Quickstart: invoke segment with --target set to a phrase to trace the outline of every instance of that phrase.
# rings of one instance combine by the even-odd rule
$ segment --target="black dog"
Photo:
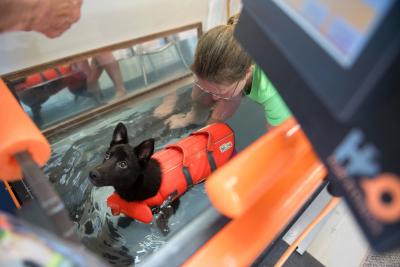
[[[159,162],[151,157],[154,151],[154,139],[149,139],[144,141],[135,147],[129,145],[127,129],[123,123],[119,123],[114,130],[113,137],[110,146],[105,154],[103,163],[97,166],[89,174],[90,180],[96,187],[107,186],[113,186],[115,190],[121,198],[127,201],[141,201],[147,199],[156,195],[160,187],[162,176]],[[168,223],[168,218],[175,212],[179,205],[179,198],[161,207],[152,207],[153,214],[156,214],[156,222],[159,228],[165,233],[169,232]]]

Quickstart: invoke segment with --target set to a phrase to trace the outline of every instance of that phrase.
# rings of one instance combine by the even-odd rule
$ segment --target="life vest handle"
[[[201,130],[191,133],[192,136],[197,135],[203,135],[207,136],[207,148],[206,146],[207,157],[211,172],[215,171],[217,169],[217,165],[215,159],[213,155],[213,149],[211,149],[213,142],[213,136],[208,131],[201,129]]]
[[[210,149],[212,142],[212,135],[207,131],[200,131],[202,130],[195,132],[191,133],[192,136],[197,135],[206,135],[207,137],[207,148],[206,146],[207,157],[211,172],[215,171],[217,169],[217,165],[213,155],[213,151],[214,150]]]
[[[188,167],[189,165],[187,163],[186,156],[184,148],[183,149],[180,145],[176,144],[170,144],[172,145],[168,145],[167,144],[166,149],[175,149],[179,150],[182,154],[183,159],[182,162],[184,167]]]
[[[212,133],[211,135],[208,131],[200,130],[195,132],[194,132],[189,135],[193,136],[198,135],[203,135],[207,136],[207,148],[206,146],[207,151],[211,151],[213,150],[209,148],[212,146],[213,142],[213,138]]]

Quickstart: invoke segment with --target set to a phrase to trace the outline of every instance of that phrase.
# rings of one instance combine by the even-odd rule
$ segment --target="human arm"
[[[207,118],[209,114],[209,107],[205,106],[200,103],[196,102],[195,101],[192,105],[191,110],[187,113],[181,113],[173,115],[170,117],[165,121],[166,125],[168,125],[170,129],[174,129],[181,128],[185,127],[191,124],[199,124],[205,121]]]
[[[278,93],[277,93],[272,96],[262,103],[261,103],[264,109],[265,116],[267,123],[267,128],[268,130],[281,124],[282,123],[291,116],[291,113],[289,109],[286,105],[283,100]]]
[[[51,38],[59,36],[71,26],[75,22],[80,18],[80,8],[83,0],[2,0],[0,3],[0,32],[13,31],[35,31],[40,32]]]
[[[291,116],[291,112],[277,91],[264,72],[256,64],[253,73],[253,78],[251,88],[248,94],[248,97],[262,106],[265,114],[267,129],[270,129],[282,123]]]
[[[218,99],[220,100],[214,100],[212,95],[207,94],[200,90],[195,87],[192,91],[192,101],[193,103],[190,112],[183,114],[178,114],[174,115],[167,119],[166,123],[168,124],[170,128],[181,128],[186,126],[190,124],[199,124],[203,123],[207,120],[206,124],[210,124],[216,122],[222,122],[232,116],[239,106],[241,101],[242,95],[240,94],[228,100]],[[212,112],[210,116],[210,109],[213,107]]]

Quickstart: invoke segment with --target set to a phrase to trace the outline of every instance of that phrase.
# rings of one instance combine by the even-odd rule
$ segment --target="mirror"
[[[105,108],[112,103],[120,101],[146,91],[150,90],[167,82],[189,74],[190,72],[189,66],[192,61],[196,44],[201,28],[201,23],[194,24],[134,40],[87,52],[84,56],[78,55],[42,66],[4,76],[3,78],[24,109],[39,127],[43,130],[63,123],[67,123],[72,119],[83,115],[98,108]]]

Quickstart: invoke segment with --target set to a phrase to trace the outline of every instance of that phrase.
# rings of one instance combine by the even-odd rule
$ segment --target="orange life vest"
[[[41,83],[48,81],[50,81],[63,76],[67,74],[72,72],[71,67],[69,66],[63,66],[55,68],[49,69],[48,69],[42,72],[28,76],[26,78],[25,83],[28,87],[32,87]]]
[[[175,144],[169,145],[163,149],[153,154],[152,158],[157,160],[160,164],[162,176],[161,185],[159,190],[156,195],[143,201],[128,202],[124,200],[115,192],[107,199],[107,204],[111,209],[113,215],[118,215],[122,213],[136,220],[146,223],[150,223],[153,218],[151,207],[156,207],[161,205],[168,197],[173,196],[174,200],[186,192],[188,188],[205,180],[213,170],[221,166],[229,160],[233,155],[235,143],[234,134],[230,127],[224,123],[216,123],[207,126],[193,133]]]
[[[71,66],[67,65],[56,67],[57,68],[48,69],[39,73],[33,74],[26,77],[23,82],[16,85],[16,90],[22,91],[23,90],[37,86],[42,85],[43,83],[51,81],[62,78],[68,78],[68,85],[72,88],[76,88],[82,85],[82,81],[84,81],[84,77],[82,77],[82,73],[72,70]]]

